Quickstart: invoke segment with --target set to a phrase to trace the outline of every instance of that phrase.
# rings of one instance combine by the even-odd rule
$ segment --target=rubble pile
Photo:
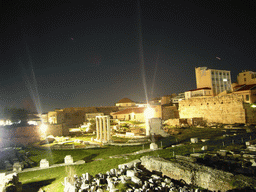
[[[100,173],[96,174],[95,177],[92,176],[88,173],[82,174],[82,176],[75,175],[72,177],[64,177],[64,192],[72,192],[76,191],[81,192],[88,192],[86,191],[95,192],[102,192],[107,190],[111,192],[124,190],[128,192],[134,192],[167,191],[184,191],[188,192],[191,191],[196,192],[200,190],[193,188],[184,182],[178,182],[173,180],[166,176],[162,176],[162,173],[158,172],[151,172],[145,169],[140,165],[140,160],[125,164],[119,165],[117,169],[112,169],[104,174]]]

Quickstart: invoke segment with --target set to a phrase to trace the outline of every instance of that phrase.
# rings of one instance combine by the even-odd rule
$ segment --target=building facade
[[[204,87],[206,88],[202,88],[186,91],[185,94],[185,99],[195,98],[200,97],[205,97],[212,96],[212,89],[208,87]]]
[[[121,109],[129,108],[132,107],[136,107],[136,102],[135,102],[128,98],[124,98],[120,100],[116,103],[116,106],[120,108]]]
[[[231,91],[231,75],[230,71],[225,70],[209,69],[206,67],[199,67],[195,68],[196,79],[197,89],[201,88],[208,87],[212,89],[212,95],[215,96],[224,91]]]
[[[233,89],[233,93],[231,94],[241,95],[243,99],[244,102],[247,103],[251,103],[249,104],[256,103],[256,84],[252,84],[248,85],[244,84],[245,85],[241,85],[235,86]]]
[[[179,93],[178,95],[172,98],[171,99],[172,104],[177,105],[178,105],[180,101],[185,99],[185,93]]]
[[[243,71],[237,75],[237,81],[238,85],[242,85],[244,84],[248,85],[252,84],[256,84],[256,72],[248,71],[249,70],[245,70]]]

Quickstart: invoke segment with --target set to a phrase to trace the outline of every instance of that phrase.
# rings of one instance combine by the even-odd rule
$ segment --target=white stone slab
[[[73,164],[73,157],[71,155],[67,155],[64,159],[64,163],[67,164]]]
[[[191,139],[191,143],[198,143],[198,138],[191,138],[190,141]]]
[[[208,150],[208,146],[204,146],[200,149],[203,150]]]
[[[131,181],[137,184],[141,185],[142,183],[141,179],[137,178],[139,177],[133,176],[131,177]]]
[[[158,145],[155,143],[151,143],[150,145],[150,149],[154,150],[158,149]]]
[[[42,159],[40,162],[40,168],[48,168],[49,166],[49,161],[45,160],[47,159]]]
[[[128,177],[136,176],[135,175],[135,171],[133,170],[127,170],[126,175]]]

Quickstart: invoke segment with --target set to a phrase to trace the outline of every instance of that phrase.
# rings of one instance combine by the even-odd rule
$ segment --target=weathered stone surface
[[[179,106],[180,118],[185,119],[190,119],[196,117],[200,117],[209,122],[221,123],[225,124],[244,123],[255,123],[256,120],[255,115],[255,110],[249,106],[251,104],[244,103],[241,95],[230,94],[232,95],[226,95],[213,97],[203,98],[197,98],[185,100],[180,101]]]
[[[192,138],[190,139],[191,143],[198,143],[198,138]]]
[[[127,170],[126,175],[127,177],[131,177],[135,176],[135,171],[133,170]]]
[[[208,150],[208,146],[204,146],[200,149],[202,150],[205,151],[203,150]]]
[[[218,154],[222,156],[226,156],[228,151],[226,150],[220,150],[216,152],[218,153]]]
[[[195,164],[191,162],[185,161],[187,162],[171,162],[163,159],[151,157],[147,157],[145,156],[141,158],[142,165],[150,171],[155,170],[163,172],[163,174],[171,178],[178,180],[183,179],[186,183],[195,185],[196,186],[200,186],[207,189],[212,190],[218,191],[218,190],[222,191],[226,191],[232,189],[232,187],[230,184],[233,178],[233,174],[221,171],[208,167]]]
[[[158,145],[155,143],[151,143],[150,145],[150,149],[154,150],[158,149]]]
[[[135,176],[132,176],[131,179],[131,181],[137,184],[142,185],[142,183],[141,179]]]
[[[46,159],[42,159],[40,162],[40,168],[48,168],[49,167],[49,163]]]
[[[21,172],[22,170],[22,164],[19,162],[15,162],[13,165],[13,171],[16,172]]]
[[[71,155],[67,155],[64,159],[64,163],[67,164],[73,164],[73,157]]]

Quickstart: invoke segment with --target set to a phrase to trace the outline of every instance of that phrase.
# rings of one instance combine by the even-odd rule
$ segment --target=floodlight
[[[146,119],[149,119],[154,117],[155,110],[153,108],[149,107],[147,107],[144,112],[144,115]]]
[[[40,130],[42,134],[46,134],[46,132],[48,128],[49,127],[45,124],[41,124],[40,126]]]

